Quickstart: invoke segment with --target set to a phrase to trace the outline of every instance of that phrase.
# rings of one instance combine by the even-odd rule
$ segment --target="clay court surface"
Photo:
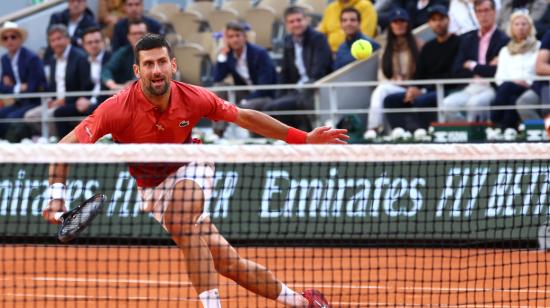
[[[238,248],[240,254],[267,266],[282,280],[298,291],[311,286],[323,291],[334,307],[550,307],[550,253],[528,250],[439,249],[348,248]],[[1,245],[0,250],[0,307],[57,307],[201,307],[188,281],[179,251],[174,247],[114,246],[79,246]],[[233,282],[223,279],[219,282],[223,307],[283,307],[272,301],[265,300],[236,286]]]

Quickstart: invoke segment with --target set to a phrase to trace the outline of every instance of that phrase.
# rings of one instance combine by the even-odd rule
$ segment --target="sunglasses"
[[[11,39],[11,40],[15,40],[19,37],[16,35],[5,35],[7,36],[2,36],[2,41],[7,41]]]

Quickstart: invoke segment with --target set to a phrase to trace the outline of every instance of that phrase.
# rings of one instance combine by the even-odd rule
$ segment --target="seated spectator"
[[[127,37],[130,44],[123,47],[114,52],[112,56],[103,68],[101,72],[101,80],[109,90],[120,90],[124,88],[136,78],[133,70],[134,58],[134,48],[137,43],[147,32],[147,24],[142,20],[133,20],[128,23]]]
[[[511,16],[515,11],[522,10],[526,11],[528,15],[532,18],[537,32],[544,33],[546,30],[546,26],[539,22],[544,16],[547,11],[548,1],[544,0],[502,0],[502,7],[498,15],[497,22],[499,29],[506,31]]]
[[[342,28],[346,37],[345,41],[340,45],[335,56],[334,69],[336,70],[356,60],[351,54],[351,47],[354,42],[360,39],[366,40],[370,42],[374,51],[378,50],[381,46],[371,38],[363,34],[360,27],[361,21],[361,14],[354,7],[349,7],[342,10],[340,18]]]
[[[450,20],[449,31],[458,35],[461,35],[468,32],[475,30],[479,28],[475,15],[474,4],[474,0],[451,0],[449,8],[449,18]],[[500,0],[495,0],[495,8],[498,15],[500,8]]]
[[[323,17],[318,27],[318,31],[326,35],[330,46],[333,53],[335,53],[340,45],[345,41],[345,34],[341,27],[340,16],[343,9],[348,7],[352,7],[358,10],[361,14],[361,31],[366,35],[372,37],[376,36],[377,19],[377,15],[373,5],[369,0],[338,0],[329,4],[325,10]]]
[[[385,98],[389,95],[397,93],[404,93],[406,88],[391,82],[396,81],[408,80],[414,75],[418,58],[420,43],[417,41],[412,33],[409,16],[407,12],[400,8],[396,8],[390,18],[390,23],[387,38],[387,42],[382,53],[378,73],[378,80],[383,82],[376,87],[371,95],[367,127],[373,130],[382,131],[384,127],[384,117],[382,109]]]
[[[285,25],[289,34],[285,37],[284,46],[281,75],[281,83],[302,85],[314,82],[330,73],[332,69],[332,54],[326,38],[323,34],[316,31],[308,25],[308,20],[303,8],[292,6],[285,10],[284,17]],[[288,90],[284,95],[270,102],[263,106],[262,110],[267,112],[271,111],[290,110],[305,110],[313,108],[313,94],[311,90]],[[309,130],[310,123],[297,116],[280,116],[279,119],[289,125]]]
[[[221,82],[230,74],[235,85],[254,85],[277,84],[277,76],[274,64],[267,51],[262,47],[248,42],[246,35],[245,28],[238,23],[230,22],[226,27],[224,35],[224,46],[219,52],[216,63],[214,67],[214,82]],[[252,104],[251,100],[258,99],[262,100],[267,97],[273,97],[273,91],[261,90],[257,90],[252,92],[242,91],[237,92],[237,100],[241,105]]]
[[[113,35],[113,30],[115,25],[120,19],[124,17],[123,6],[123,0],[98,0],[98,19],[100,24],[103,29],[103,34],[111,40]]]
[[[0,45],[6,49],[7,53],[3,55],[1,59],[2,71],[0,83],[0,93],[7,94],[34,93],[42,91],[46,85],[46,80],[42,61],[35,53],[22,46],[27,37],[27,31],[16,24],[12,22],[6,21],[0,29]],[[4,107],[0,109],[0,119],[11,119],[22,118],[27,111],[41,104],[39,98],[15,99],[12,105]],[[2,123],[0,126],[0,138],[7,138],[11,141],[16,141],[24,136],[19,135],[21,126]]]
[[[518,99],[515,103],[519,106],[547,105],[550,104],[550,97],[549,92],[550,90],[548,81],[536,81],[529,90],[525,91]],[[535,68],[537,76],[550,76],[550,30],[544,34],[536,60]],[[527,120],[540,119],[546,114],[550,113],[550,109],[543,109],[543,110],[518,108],[518,112],[522,120]]]
[[[458,35],[461,35],[468,32],[478,29],[478,25],[473,5],[474,0],[451,0],[449,10],[449,19],[450,17],[449,31]]]
[[[246,30],[241,24],[234,22],[229,22],[226,27],[223,38],[224,43],[218,54],[216,63],[214,67],[214,83],[221,83],[230,74],[234,85],[254,85],[277,84],[277,75],[274,63],[266,50],[262,47],[251,43],[247,41]],[[240,107],[254,109],[261,109],[270,99],[274,97],[274,91],[268,90],[258,90],[254,91],[236,91],[236,102]],[[218,121],[213,124],[214,131],[221,137],[228,125],[226,122]],[[224,92],[221,96],[227,100],[226,96]]]
[[[507,32],[511,39],[509,43],[500,50],[498,57],[498,65],[495,77],[498,85],[496,98],[492,106],[514,106],[518,98],[531,87],[533,80],[536,76],[535,69],[535,64],[538,51],[540,47],[540,43],[536,38],[536,31],[532,20],[527,12],[517,11],[510,16]],[[516,109],[509,110],[491,110],[491,121],[501,128],[517,128],[519,121],[519,117]]]
[[[117,51],[119,48],[130,45],[128,38],[128,25],[130,20],[142,20],[147,25],[148,32],[158,34],[163,34],[164,31],[161,24],[157,21],[144,15],[144,9],[143,0],[123,0],[124,4],[124,11],[126,17],[118,21],[115,25],[113,35],[111,42],[111,47],[113,52]]]
[[[415,73],[413,79],[417,80],[426,79],[442,79],[444,80],[452,78],[452,69],[459,45],[459,40],[458,36],[448,31],[449,19],[447,9],[443,6],[439,5],[435,5],[430,7],[428,11],[429,17],[428,24],[437,37],[426,43],[421,49]],[[384,102],[384,108],[404,108],[411,107],[415,108],[430,107],[437,107],[437,95],[434,85],[429,86],[408,86],[405,93],[398,93],[387,96]],[[391,128],[400,127],[412,131],[421,128],[427,129],[430,125],[430,123],[437,120],[437,114],[434,112],[417,112],[413,113],[388,113],[387,118]]]
[[[62,108],[73,108],[77,101],[84,98],[72,96],[65,97],[66,92],[85,91],[90,91],[94,87],[90,77],[90,66],[86,54],[80,49],[71,45],[70,40],[70,36],[66,27],[60,24],[50,26],[48,33],[49,46],[52,50],[53,54],[49,59],[45,59],[45,69],[49,72],[48,76],[48,91],[57,93],[56,98],[50,99],[48,112],[49,117],[53,117],[55,109]],[[41,117],[42,110],[40,106],[28,111],[25,115],[25,119],[36,119]],[[64,136],[53,133],[50,135]],[[54,131],[56,127],[49,126]]]
[[[86,30],[82,37],[84,49],[86,52],[90,66],[90,78],[94,85],[93,90],[94,94],[91,98],[83,97],[79,98],[74,104],[68,104],[55,110],[53,116],[57,118],[70,117],[82,117],[91,114],[100,103],[109,96],[98,96],[99,91],[106,89],[100,78],[101,69],[109,59],[111,55],[110,52],[105,50],[105,42],[99,27],[94,27]],[[56,128],[59,136],[63,136],[70,132],[79,123],[77,122],[62,121],[64,122],[56,122]]]
[[[71,39],[71,43],[73,46],[82,47],[82,35],[87,28],[98,26],[93,13],[87,6],[87,0],[68,0],[68,8],[64,10],[51,15],[48,28],[52,25],[57,24],[62,24],[66,26]]]
[[[414,29],[424,24],[428,21],[428,10],[431,6],[436,5],[441,5],[448,8],[449,4],[449,0],[419,0],[415,1],[407,0],[398,0],[394,2],[400,7],[407,11],[410,17],[410,22],[413,30]]]
[[[474,30],[462,35],[459,49],[453,69],[455,78],[490,78],[494,77],[497,68],[498,54],[501,48],[507,44],[509,40],[506,34],[496,28],[496,15],[495,4],[493,0],[475,0],[474,5],[476,17],[480,27],[479,30]],[[495,98],[495,90],[490,83],[483,81],[477,81],[469,84],[465,88],[446,97],[443,101],[442,108],[445,116],[445,120],[449,122],[458,121],[484,121],[488,119],[488,110],[480,110],[480,107],[488,107]],[[467,112],[463,112],[464,108]]]

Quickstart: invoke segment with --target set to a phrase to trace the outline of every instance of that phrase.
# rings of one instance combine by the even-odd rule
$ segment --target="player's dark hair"
[[[297,6],[290,6],[286,8],[284,12],[284,18],[286,21],[286,18],[290,15],[296,14],[300,14],[304,16],[306,15],[305,10],[304,8]]]
[[[395,50],[395,46],[397,43],[397,37],[390,28],[388,31],[387,38],[387,43],[382,56],[382,72],[386,78],[391,79],[393,74],[393,59]],[[411,61],[410,65],[414,66],[419,53],[418,47],[414,35],[412,34],[411,23],[407,23],[407,31],[405,35],[405,39],[409,50],[411,54]]]
[[[169,43],[163,36],[156,34],[148,33],[137,42],[134,52],[135,58],[135,63],[139,65],[139,52],[143,50],[148,50],[165,47],[167,49],[170,60],[173,58],[173,54],[172,49]]]
[[[85,29],[82,35],[82,39],[84,39],[85,36],[89,34],[98,32],[102,35],[101,30],[98,26],[92,26]]]
[[[343,9],[340,14],[340,21],[342,17],[345,13],[349,13],[352,12],[356,14],[357,19],[360,24],[361,20],[361,15],[359,11],[356,8],[352,7],[347,7]]]

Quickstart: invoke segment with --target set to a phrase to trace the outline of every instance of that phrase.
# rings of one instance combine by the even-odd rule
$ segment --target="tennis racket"
[[[59,241],[66,243],[74,239],[84,230],[90,225],[93,220],[101,211],[105,204],[106,196],[102,194],[96,194],[68,212],[62,214],[58,219],[61,223],[57,235]]]

